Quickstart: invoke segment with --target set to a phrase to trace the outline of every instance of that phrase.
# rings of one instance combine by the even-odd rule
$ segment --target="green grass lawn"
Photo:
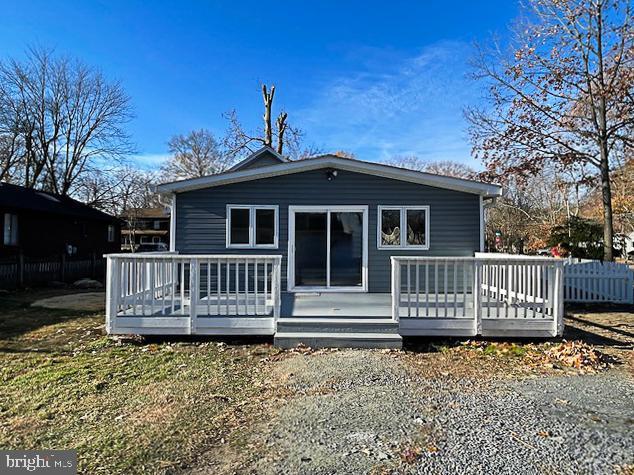
[[[103,330],[104,317],[102,313],[46,309],[29,305],[42,295],[41,291],[0,295],[0,447],[18,449],[78,449],[80,473],[156,473],[169,472],[186,466],[198,455],[235,429],[239,429],[241,409],[247,401],[256,401],[261,391],[264,365],[261,361],[275,351],[268,344],[226,345],[212,341],[202,342],[167,341],[143,344],[135,341],[119,342],[106,337]]]

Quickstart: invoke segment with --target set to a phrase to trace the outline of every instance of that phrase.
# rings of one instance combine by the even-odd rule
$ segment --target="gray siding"
[[[471,256],[480,248],[480,230],[479,197],[475,195],[405,182],[364,174],[338,170],[338,175],[334,181],[327,181],[325,170],[316,170],[199,190],[177,194],[176,229],[176,250],[183,253],[283,254],[283,290],[286,289],[286,274],[288,234],[288,205],[369,205],[368,268],[369,292],[390,292],[390,255],[457,256]],[[226,249],[226,233],[225,228],[226,208],[227,204],[264,204],[279,205],[279,250],[254,249]],[[377,205],[430,205],[430,250],[377,250]]]

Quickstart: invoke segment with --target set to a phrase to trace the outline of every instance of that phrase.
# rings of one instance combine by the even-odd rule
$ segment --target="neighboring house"
[[[0,213],[3,225],[3,233],[0,248],[0,257],[8,257],[21,255],[31,258],[59,257],[62,255],[79,259],[83,257],[88,258],[94,255],[100,258],[103,254],[120,251],[120,223],[118,219],[73,199],[46,192],[0,182]]]
[[[109,258],[111,273],[107,323],[109,333],[220,334],[251,334],[274,335],[276,344],[287,347],[300,342],[311,345],[400,347],[402,335],[476,335],[553,336],[562,333],[562,301],[559,297],[562,265],[554,260],[531,258],[500,261],[478,253],[484,250],[484,207],[502,193],[498,185],[414,171],[329,154],[292,162],[264,147],[225,173],[158,185],[157,192],[172,203],[170,255],[116,255]]]
[[[170,213],[168,208],[160,207],[155,208],[134,208],[129,210],[120,217],[123,223],[121,234],[121,249],[127,251],[137,251],[141,245],[148,245],[146,247],[153,247],[159,250],[162,246],[166,250],[169,246],[170,238],[169,234],[170,224]]]

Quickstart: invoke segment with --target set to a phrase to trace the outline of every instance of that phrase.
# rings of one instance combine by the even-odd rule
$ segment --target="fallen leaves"
[[[404,463],[411,464],[415,463],[422,453],[422,449],[419,447],[407,447],[401,452],[400,457]]]
[[[612,366],[615,362],[614,358],[602,353],[590,345],[580,341],[564,341],[564,342],[548,349],[544,353],[547,363],[557,362],[563,366],[585,371],[598,371],[606,369]]]
[[[608,369],[616,363],[616,359],[601,352],[593,346],[581,341],[564,341],[560,343],[544,343],[540,344],[528,343],[473,341],[466,341],[455,350],[468,359],[477,358],[491,358],[510,361],[516,359],[524,368],[537,370],[544,369],[563,369],[567,368],[574,369],[580,372],[595,372]]]

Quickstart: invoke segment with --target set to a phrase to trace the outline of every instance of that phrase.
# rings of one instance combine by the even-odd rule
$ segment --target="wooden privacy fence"
[[[188,333],[196,333],[200,317],[268,317],[275,320],[279,317],[281,301],[281,256],[257,255],[180,255],[174,253],[120,254],[107,256],[107,310],[106,314],[108,331],[112,332],[117,325],[128,324],[149,325],[155,324],[178,325]]]
[[[0,260],[0,288],[16,288],[35,285],[43,285],[54,281],[71,282],[83,278],[102,278],[105,273],[105,259],[95,255],[83,259],[69,258],[64,255],[41,258],[32,258],[21,255]]]
[[[627,264],[570,258],[564,261],[564,297],[567,302],[604,302],[634,304],[634,272]]]
[[[394,320],[407,320],[406,328],[435,331],[439,334],[472,335],[501,335],[525,331],[527,336],[536,329],[550,336],[561,335],[563,331],[563,262],[552,259],[535,257],[511,257],[491,255],[472,257],[392,257],[392,312]]]

